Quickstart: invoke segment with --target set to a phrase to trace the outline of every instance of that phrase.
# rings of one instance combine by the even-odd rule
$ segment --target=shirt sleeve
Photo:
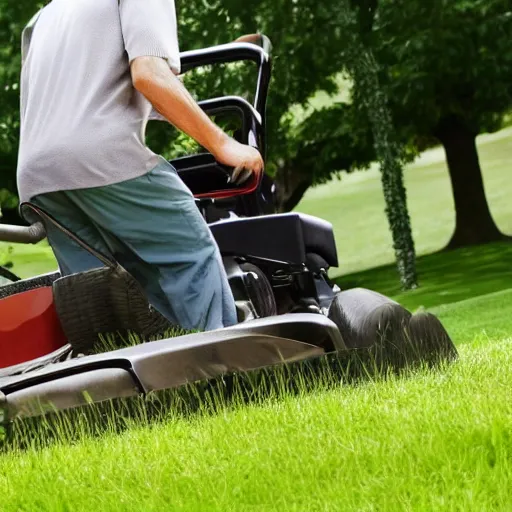
[[[21,50],[22,64],[23,66],[27,58],[30,47],[31,40],[33,31],[37,21],[42,11],[41,9],[39,12],[37,12],[26,26],[22,32],[22,39]]]
[[[119,0],[120,16],[125,48],[128,54],[130,63],[137,57],[148,56],[160,57],[166,60],[175,74],[179,74],[181,68],[179,50],[176,12],[174,0]]]

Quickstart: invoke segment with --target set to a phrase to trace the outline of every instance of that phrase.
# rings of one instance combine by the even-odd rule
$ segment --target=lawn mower
[[[394,301],[378,293],[366,289],[340,290],[328,277],[329,270],[338,266],[338,256],[332,226],[324,220],[299,213],[275,213],[275,184],[267,175],[255,176],[241,186],[230,180],[233,171],[217,163],[211,154],[204,152],[175,159],[170,162],[190,189],[219,246],[236,302],[239,323],[229,328],[160,339],[170,326],[148,302],[137,283],[113,259],[105,258],[105,268],[98,270],[92,283],[82,275],[64,276],[57,272],[21,281],[8,269],[0,270],[0,423],[109,400],[149,393],[234,374],[380,346],[387,352],[399,352],[420,360],[445,360],[456,356],[456,349],[438,319],[427,313],[412,314]],[[201,107],[211,116],[227,112],[237,115],[241,122],[235,136],[242,142],[258,148],[266,156],[266,105],[271,73],[271,44],[267,37],[260,35],[257,42],[237,42],[181,53],[182,73],[204,66],[251,60],[257,66],[257,84],[254,104],[239,96],[227,96],[199,102]],[[32,225],[19,227],[0,225],[0,240],[15,243],[37,243],[46,236],[47,222],[57,222],[42,211],[33,211]],[[103,334],[129,332],[137,334],[144,340],[156,340],[99,353],[95,344]],[[92,286],[95,300],[88,299]]]

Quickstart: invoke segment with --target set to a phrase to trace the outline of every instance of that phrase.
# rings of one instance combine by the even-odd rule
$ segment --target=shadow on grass
[[[420,284],[420,288],[407,292],[401,290],[395,265],[391,265],[368,270],[346,276],[341,276],[334,279],[340,288],[345,289],[360,287],[372,289],[391,297],[412,311],[422,307],[429,308],[445,304],[457,302],[470,298],[512,288],[512,242],[501,242],[492,244],[436,253],[418,258],[417,264]]]

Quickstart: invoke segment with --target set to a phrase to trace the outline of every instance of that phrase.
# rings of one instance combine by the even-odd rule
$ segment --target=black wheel
[[[253,304],[259,318],[263,318],[277,315],[277,308],[276,301],[270,281],[262,270],[255,265],[248,263],[241,264],[241,269],[247,274],[246,281],[246,285],[249,298]]]
[[[0,286],[3,285],[12,283],[20,281],[20,278],[6,268],[0,266]]]
[[[430,313],[416,313],[411,319],[408,329],[409,338],[412,346],[412,350],[415,351],[417,356],[427,363],[434,363],[444,360],[455,360],[459,356],[456,348],[448,333],[438,318]]]
[[[450,361],[457,358],[457,351],[450,337],[438,318],[429,313],[420,313],[413,315],[400,305],[387,297],[372,291],[363,289],[354,289],[337,294],[329,310],[329,317],[338,327],[347,347],[351,349],[371,349],[377,359],[397,368],[423,363],[434,365],[443,361]]]
[[[380,344],[389,345],[387,344],[400,345],[404,337],[405,329],[408,325],[412,314],[397,303],[381,294],[366,289],[358,288],[339,293],[333,301],[330,307],[328,316],[338,327],[347,347],[351,349],[368,348]]]

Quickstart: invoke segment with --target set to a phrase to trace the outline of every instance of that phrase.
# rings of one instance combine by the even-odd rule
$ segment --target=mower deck
[[[49,365],[40,370],[0,379],[0,409],[3,413],[3,421],[10,421],[19,417],[29,417],[52,411],[63,410],[116,398],[128,397],[160,390],[174,388],[201,380],[209,380],[222,375],[255,370],[259,368],[305,360],[345,349],[345,345],[336,325],[324,316],[316,314],[294,314],[256,320],[222,330],[196,334],[139,345],[134,347]]]

